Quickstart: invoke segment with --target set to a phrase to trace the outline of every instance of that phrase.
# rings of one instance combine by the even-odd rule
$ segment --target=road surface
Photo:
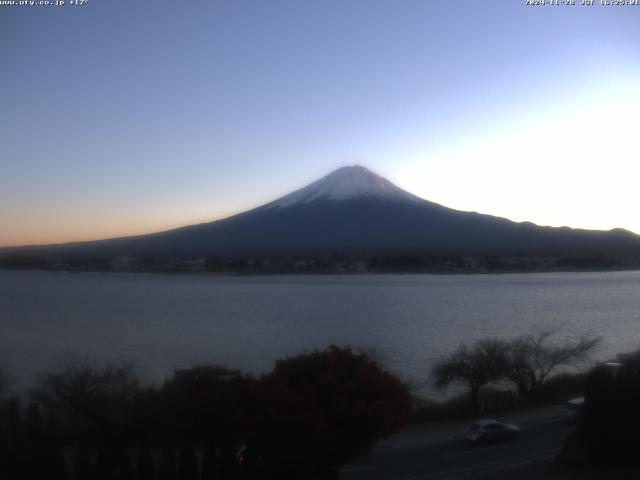
[[[551,461],[573,428],[564,421],[562,407],[550,407],[516,414],[492,418],[521,426],[521,437],[514,441],[486,446],[471,446],[464,443],[461,436],[468,422],[459,422],[436,426],[432,425],[414,426],[387,439],[377,446],[370,455],[340,469],[340,480],[439,480],[516,478],[522,480],[548,475],[546,471],[553,467]]]

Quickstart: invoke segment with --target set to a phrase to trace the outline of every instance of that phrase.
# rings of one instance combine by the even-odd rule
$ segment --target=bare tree
[[[100,430],[106,438],[113,435],[117,426],[118,416],[129,400],[133,399],[140,389],[139,382],[131,367],[124,367],[108,366],[100,367],[77,363],[70,363],[57,369],[40,375],[38,384],[32,393],[33,398],[48,408],[57,410],[72,418],[86,422]]]
[[[509,360],[510,364],[508,378],[516,385],[519,395],[524,396],[531,395],[544,384],[549,377],[559,366],[574,366],[586,361],[601,342],[601,338],[590,335],[586,335],[576,338],[569,338],[562,341],[554,340],[559,329],[545,328],[534,334],[521,335],[509,342]]]
[[[9,375],[4,368],[0,368],[0,398],[1,400],[8,391],[11,386],[11,379]]]
[[[465,384],[470,390],[470,405],[473,413],[477,413],[479,409],[479,392],[481,387],[489,383],[504,379],[509,372],[509,349],[507,344],[503,341],[491,339],[478,340],[469,347],[462,343],[455,352],[439,361],[432,367],[432,377],[437,388],[443,389],[454,383]]]

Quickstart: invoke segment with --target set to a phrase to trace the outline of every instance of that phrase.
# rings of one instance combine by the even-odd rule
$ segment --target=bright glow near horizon
[[[456,209],[488,213],[518,221],[529,221],[542,225],[608,230],[614,228],[624,228],[640,233],[640,218],[637,214],[637,207],[640,203],[640,190],[637,186],[640,170],[640,138],[637,133],[640,108],[640,76],[591,92],[584,92],[553,105],[545,105],[525,116],[506,119],[500,124],[481,129],[472,136],[417,155],[413,159],[417,167],[402,175],[405,188],[420,196]]]

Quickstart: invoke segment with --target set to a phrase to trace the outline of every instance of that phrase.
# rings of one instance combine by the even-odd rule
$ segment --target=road
[[[521,437],[514,441],[481,447],[466,445],[460,438],[466,424],[460,422],[437,426],[429,425],[412,427],[382,442],[370,455],[342,468],[340,474],[341,480],[425,480],[492,479],[513,478],[524,479],[557,476],[546,470],[553,469],[551,461],[573,428],[565,423],[561,407],[551,407],[507,416],[492,418],[521,426]]]

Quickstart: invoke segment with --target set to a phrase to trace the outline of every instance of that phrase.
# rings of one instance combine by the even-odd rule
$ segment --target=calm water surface
[[[389,368],[417,385],[424,380],[431,360],[452,350],[460,342],[488,336],[505,337],[529,331],[541,325],[559,326],[566,337],[592,331],[606,338],[599,357],[640,347],[640,272],[479,275],[444,275],[280,276],[228,277],[184,275],[24,272],[0,271],[0,359],[21,385],[35,373],[70,355],[83,355],[98,361],[134,362],[149,379],[160,380],[176,368],[206,363],[219,363],[257,373],[269,370],[277,358],[334,344],[347,344],[380,352]]]

